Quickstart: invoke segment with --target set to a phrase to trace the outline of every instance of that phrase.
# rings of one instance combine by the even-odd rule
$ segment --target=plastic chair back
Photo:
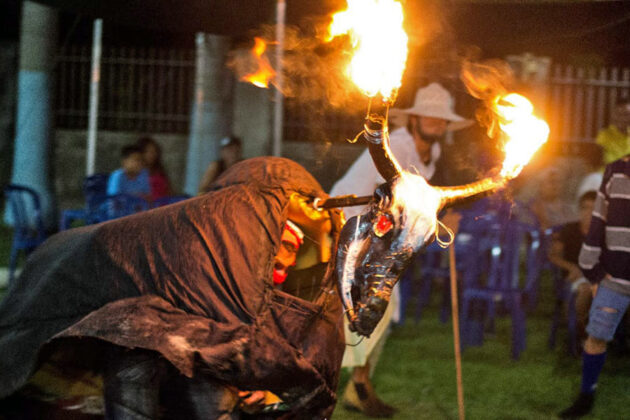
[[[187,195],[183,195],[167,196],[158,198],[152,203],[154,208],[172,204],[191,198],[191,196]]]
[[[24,186],[11,184],[4,189],[8,207],[13,217],[14,227],[9,266],[9,282],[13,281],[14,274],[17,262],[19,252],[22,251],[27,254],[34,250],[38,245],[45,241],[46,235],[42,218],[40,200],[38,193],[32,189]]]
[[[99,204],[107,196],[107,183],[109,178],[109,174],[103,173],[99,173],[86,177],[83,182],[83,191],[88,212]]]
[[[106,196],[88,216],[88,223],[98,223],[111,220],[148,210],[150,207],[147,201],[139,197],[127,194],[115,194],[117,195]]]
[[[39,194],[34,190],[27,187],[15,184],[11,184],[5,188],[5,194],[14,222],[14,230],[24,237],[45,237],[45,233],[43,221],[41,217],[41,208]]]

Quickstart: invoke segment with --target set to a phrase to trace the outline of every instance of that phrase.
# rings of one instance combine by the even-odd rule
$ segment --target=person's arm
[[[117,194],[121,192],[121,179],[122,171],[116,170],[110,174],[107,185],[107,189],[106,191],[107,195],[113,195]]]
[[[567,260],[563,257],[564,253],[564,243],[558,235],[554,235],[548,255],[549,261],[554,265],[559,268],[567,271],[569,280],[573,281],[578,279],[582,277],[582,273],[578,265]]]
[[[605,245],[605,231],[608,212],[608,198],[606,188],[608,181],[611,177],[611,169],[607,167],[603,180],[597,195],[591,219],[589,231],[582,246],[579,258],[579,265],[586,278],[592,283],[598,283],[607,275],[602,265],[600,259],[602,249]]]
[[[210,163],[201,179],[198,190],[198,194],[203,194],[209,191],[209,189],[212,183],[216,178],[218,174],[219,166],[218,162],[214,162]]]
[[[358,197],[365,196],[372,196],[379,182],[382,182],[374,165],[368,150],[366,149],[352,165],[341,179],[338,180],[332,188],[330,192],[330,197],[353,194]],[[345,207],[343,210],[345,214],[346,220],[360,213],[366,206]]]

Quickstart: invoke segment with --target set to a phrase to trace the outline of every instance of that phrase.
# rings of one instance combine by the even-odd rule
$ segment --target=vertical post
[[[272,156],[281,156],[282,152],[283,116],[283,97],[282,93],[283,81],[283,68],[282,66],[284,45],[285,25],[286,4],[285,0],[277,0],[276,19],[276,37],[277,43],[275,59],[275,66],[277,74],[276,79],[276,88],[275,93],[273,135],[272,152]]]
[[[585,122],[585,136],[590,142],[596,137],[596,133],[599,128],[594,129],[595,100],[595,86],[594,88],[596,74],[594,68],[589,68],[587,74],[586,89]]]
[[[56,222],[54,197],[52,193],[51,159],[52,144],[54,135],[53,122],[54,117],[52,105],[53,101],[53,72],[57,50],[58,16],[55,10],[31,1],[25,1],[22,5],[22,18],[20,34],[20,48],[17,99],[17,115],[15,141],[11,182],[33,188],[40,196],[44,221],[48,229],[54,226]],[[13,224],[11,212],[5,212],[5,222]]]
[[[575,115],[574,105],[573,101],[574,97],[574,72],[572,66],[567,66],[565,70],[565,77],[566,85],[564,86],[563,105],[562,132],[560,130],[560,140],[567,141],[571,141],[574,134],[573,127],[571,123]]]
[[[197,195],[199,183],[208,165],[213,161],[217,160],[220,139],[231,134],[232,128],[232,92],[233,82],[231,73],[227,69],[226,63],[229,50],[229,39],[222,36],[198,33],[196,37],[196,67],[194,97],[185,176],[185,193],[192,195]]]
[[[598,81],[597,103],[597,107],[596,116],[597,116],[596,129],[598,130],[605,127],[605,116],[606,106],[605,104],[606,90],[605,86],[607,81],[607,73],[606,68],[601,68],[599,72]]]
[[[90,95],[89,100],[88,130],[87,143],[86,173],[88,176],[95,174],[95,160],[97,135],[99,90],[101,69],[100,66],[101,61],[102,27],[102,19],[95,19],[93,26],[92,58],[91,67]]]
[[[585,76],[585,72],[583,68],[578,68],[575,78],[576,78],[575,86],[576,86],[574,98],[573,97],[574,110],[572,120],[572,128],[573,138],[569,139],[572,141],[583,141],[586,137],[584,126],[585,116],[583,104],[584,104],[584,95],[585,85],[584,80]]]
[[[451,295],[452,317],[453,325],[454,347],[456,370],[457,392],[459,420],[465,420],[465,414],[464,395],[462,374],[461,357],[460,329],[459,322],[458,290],[457,285],[457,275],[455,251],[455,244],[451,243],[449,247],[449,259]]]

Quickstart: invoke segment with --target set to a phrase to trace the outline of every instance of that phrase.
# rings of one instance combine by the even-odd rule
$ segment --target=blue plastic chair
[[[105,196],[92,212],[89,213],[88,218],[88,223],[93,224],[115,219],[151,209],[149,203],[145,200],[139,197],[127,194],[117,194],[113,195]]]
[[[478,262],[478,256],[488,250],[488,242],[487,236],[491,229],[496,223],[496,214],[489,209],[489,200],[485,199],[477,202],[467,209],[459,210],[462,217],[460,221],[459,233],[455,236],[455,245],[457,271],[461,273],[460,284],[472,284],[484,269]],[[416,296],[415,319],[417,323],[420,319],[424,308],[429,303],[433,283],[437,280],[442,280],[442,301],[440,313],[441,322],[447,322],[450,315],[450,273],[447,255],[448,251],[433,243],[427,247],[418,259],[419,270],[409,270],[401,282],[401,297],[402,315],[414,288],[418,290]]]
[[[159,207],[176,203],[191,198],[191,196],[183,194],[184,195],[181,195],[167,196],[156,199],[152,204],[153,208]]]
[[[498,235],[492,238],[493,243],[488,256],[489,264],[487,275],[475,285],[468,285],[464,288],[462,296],[462,346],[481,345],[483,342],[484,319],[486,324],[486,329],[493,330],[499,304],[511,315],[512,327],[512,358],[517,360],[526,346],[526,334],[525,295],[531,294],[537,283],[540,272],[540,241],[538,228],[510,217],[501,228]],[[520,272],[521,265],[525,265],[525,276],[521,279]],[[480,313],[484,315],[481,320],[473,318]]]
[[[100,173],[86,177],[83,182],[83,192],[85,200],[85,207],[78,209],[67,209],[62,212],[60,222],[60,230],[64,230],[69,229],[74,221],[79,220],[83,220],[86,224],[90,224],[90,214],[94,212],[100,202],[102,202],[106,195],[107,183],[110,174]]]
[[[13,184],[9,184],[5,189],[5,196],[14,221],[12,242],[9,265],[9,283],[13,281],[15,271],[20,251],[24,252],[25,256],[31,252],[39,245],[46,240],[47,237],[41,215],[41,210],[40,199],[38,193],[32,189],[24,186]]]

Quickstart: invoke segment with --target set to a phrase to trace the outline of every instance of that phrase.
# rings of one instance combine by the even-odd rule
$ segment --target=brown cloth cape
[[[73,229],[54,235],[30,256],[21,275],[14,281],[0,307],[0,398],[10,395],[25,384],[38,366],[38,357],[47,344],[91,338],[130,348],[157,350],[182,373],[190,377],[200,371],[218,381],[244,389],[264,389],[272,391],[291,404],[296,412],[322,418],[332,412],[336,399],[335,394],[344,347],[342,309],[331,269],[323,281],[321,293],[311,303],[275,289],[272,283],[273,258],[278,250],[290,195],[295,192],[308,197],[326,197],[320,186],[304,168],[289,159],[264,157],[244,161],[230,168],[216,183],[213,191],[180,203],[96,225]]]

